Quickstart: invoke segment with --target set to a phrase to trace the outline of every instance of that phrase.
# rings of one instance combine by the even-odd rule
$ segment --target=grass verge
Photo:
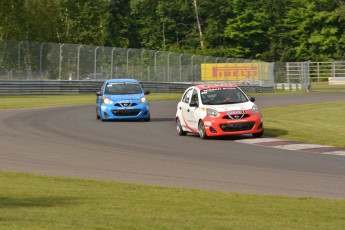
[[[0,229],[163,229],[167,230],[172,229],[263,229],[267,230],[272,229],[333,229],[344,229],[345,223],[345,201],[314,198],[301,198],[274,196],[254,195],[205,191],[165,187],[130,184],[102,181],[73,179],[57,177],[37,176],[28,174],[3,172],[0,171],[0,208],[1,212],[0,221]]]
[[[335,146],[340,147],[345,147],[345,132],[344,134],[345,126],[345,118],[344,113],[345,109],[345,105],[344,101],[339,101],[337,102],[333,102],[312,104],[262,109],[265,127],[265,135],[273,137],[310,143]]]
[[[28,95],[22,96],[24,95],[8,96],[0,96],[0,109],[6,109],[23,108],[34,107],[53,106],[74,105],[87,104],[91,104],[96,103],[96,95],[90,94],[78,94],[76,95]],[[182,93],[154,93],[147,95],[148,100],[152,101],[159,100],[172,100],[181,98]]]

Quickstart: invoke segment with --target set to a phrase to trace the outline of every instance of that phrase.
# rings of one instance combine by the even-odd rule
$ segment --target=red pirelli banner
[[[201,64],[201,80],[206,81],[216,81],[220,80],[237,81],[243,81],[248,79],[257,80],[259,79],[259,64],[262,65],[262,63],[209,63],[205,64]]]

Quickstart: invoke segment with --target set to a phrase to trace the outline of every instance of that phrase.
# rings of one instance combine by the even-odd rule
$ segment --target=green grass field
[[[345,200],[338,200],[315,198],[272,196],[216,192],[177,188],[120,183],[109,181],[86,180],[57,177],[52,177],[0,171],[0,229],[163,229],[225,229],[325,229],[340,230],[345,229]],[[265,122],[266,134],[274,137],[343,147],[345,124],[343,113],[345,109],[345,102],[335,102],[307,105],[265,109],[263,111]],[[69,105],[78,104],[92,104],[96,101],[94,95],[59,95],[54,96],[0,96],[0,109],[20,108],[25,107]],[[182,94],[149,94],[149,100],[167,99],[179,99]]]
[[[345,105],[344,101],[325,103],[312,104],[293,106],[275,108],[263,109],[262,111],[264,119],[265,129],[265,135],[267,136],[310,143],[335,146],[340,147],[345,147],[345,115],[344,117]]]
[[[216,192],[187,189],[121,183],[105,181],[83,180],[55,177],[49,177],[18,173],[0,172],[0,229],[50,229],[81,229],[160,229],[164,230],[187,229],[207,230],[214,229],[259,229],[265,230],[276,229],[302,229],[343,230],[345,225],[345,201],[313,198],[301,198]]]
[[[13,96],[0,96],[0,109],[5,109],[24,108],[33,107],[54,106],[71,105],[92,104],[96,104],[96,96],[92,94],[86,94],[84,95],[80,94],[75,95],[29,95],[23,96],[19,95]],[[180,99],[182,93],[153,93],[146,96],[150,101],[161,100],[169,100]]]

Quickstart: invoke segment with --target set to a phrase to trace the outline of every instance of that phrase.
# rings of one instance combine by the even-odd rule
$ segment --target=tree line
[[[128,48],[138,48],[205,55],[210,56],[253,59],[272,62],[301,61],[320,61],[343,60],[345,56],[345,0],[173,0],[24,0],[0,0],[0,40],[22,40],[42,42],[70,43]]]

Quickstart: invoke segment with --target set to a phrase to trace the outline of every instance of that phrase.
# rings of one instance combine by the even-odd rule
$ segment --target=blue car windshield
[[[134,94],[140,94],[143,92],[138,82],[114,82],[112,83],[108,83],[105,87],[105,94],[111,95],[115,95]]]

